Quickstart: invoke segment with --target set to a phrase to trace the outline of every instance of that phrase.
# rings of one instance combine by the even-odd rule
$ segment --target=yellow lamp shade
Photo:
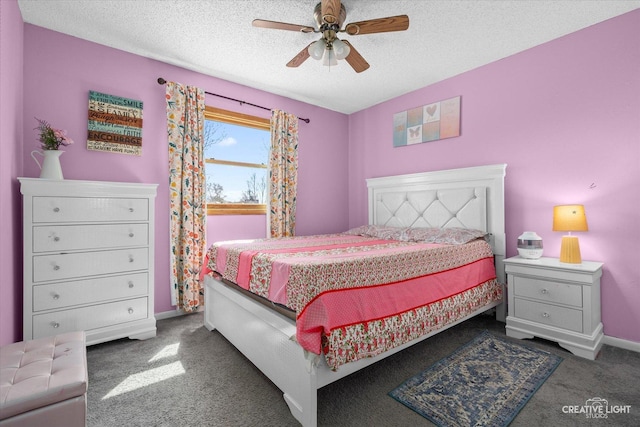
[[[588,231],[588,227],[584,207],[583,205],[560,205],[554,207],[553,220],[553,231]]]

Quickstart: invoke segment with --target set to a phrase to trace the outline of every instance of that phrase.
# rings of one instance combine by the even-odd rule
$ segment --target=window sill
[[[223,204],[207,204],[207,215],[266,215],[266,204],[254,204],[232,203],[227,203]]]

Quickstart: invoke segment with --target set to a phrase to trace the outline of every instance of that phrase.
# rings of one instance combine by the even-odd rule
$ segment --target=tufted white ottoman
[[[81,331],[67,333],[56,336],[15,343],[0,347],[0,426],[62,426],[69,427],[86,425],[86,395],[88,382],[86,356],[85,333]]]

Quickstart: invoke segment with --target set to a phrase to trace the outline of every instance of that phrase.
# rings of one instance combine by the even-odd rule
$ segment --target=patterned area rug
[[[484,331],[477,337],[431,367],[407,381],[389,393],[389,395],[439,426],[507,426],[561,362],[562,358],[542,350],[511,342]]]

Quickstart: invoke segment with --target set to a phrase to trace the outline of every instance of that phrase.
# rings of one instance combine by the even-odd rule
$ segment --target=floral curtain
[[[269,165],[270,175],[269,229],[271,237],[284,237],[295,236],[295,222],[298,156],[297,150],[298,144],[298,118],[294,115],[278,110],[273,110],[271,121],[271,145]]]
[[[205,95],[202,89],[169,81],[166,86],[169,160],[171,276],[172,304],[186,312],[193,312],[203,305],[203,290],[200,285],[199,276],[205,251],[206,205],[204,156],[204,121]]]

